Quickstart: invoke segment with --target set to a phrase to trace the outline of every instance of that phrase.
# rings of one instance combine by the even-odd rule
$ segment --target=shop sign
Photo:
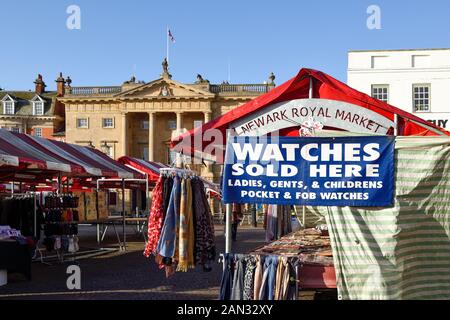
[[[392,206],[394,197],[394,138],[387,136],[322,138],[288,137],[242,137],[234,136],[229,138],[227,146],[223,180],[223,199],[225,203],[253,203],[295,205],[328,206],[378,207]]]
[[[312,118],[327,127],[335,128],[357,133],[376,134],[385,135],[394,125],[393,121],[371,110],[355,105],[335,100],[319,99],[298,99],[272,105],[265,108],[233,123],[231,127],[235,129],[236,135],[255,136],[262,136],[272,132],[287,128],[298,126]]]

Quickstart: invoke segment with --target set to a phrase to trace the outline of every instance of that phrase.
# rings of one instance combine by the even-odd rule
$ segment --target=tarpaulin
[[[339,299],[450,299],[450,138],[420,138],[398,137],[396,143],[395,206],[391,208],[309,207],[309,209],[326,218],[330,233],[337,279]]]

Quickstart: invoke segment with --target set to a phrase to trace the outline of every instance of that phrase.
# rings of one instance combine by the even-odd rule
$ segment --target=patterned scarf
[[[179,238],[179,258],[177,270],[183,272],[187,272],[189,268],[195,268],[194,255],[194,226],[192,204],[192,196],[191,179],[185,179],[182,183],[182,188],[180,208]]]
[[[161,229],[163,224],[163,220],[164,212],[162,211],[163,197],[163,190],[164,178],[160,177],[154,189],[153,194],[152,205],[151,210],[148,221],[148,240],[146,244],[144,252],[144,256],[148,258],[155,250],[161,235]]]
[[[214,227],[212,221],[212,216],[206,196],[203,183],[198,179],[192,179],[193,192],[193,196],[195,220],[195,248],[196,262],[201,265],[204,265],[215,259],[215,246]]]
[[[243,300],[253,300],[254,298],[254,286],[256,263],[256,258],[253,256],[248,256],[246,259],[246,267],[244,279]]]

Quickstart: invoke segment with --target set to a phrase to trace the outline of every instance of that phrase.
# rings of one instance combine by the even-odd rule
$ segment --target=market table
[[[6,270],[10,273],[20,273],[26,276],[28,280],[31,280],[31,263],[32,257],[30,247],[26,244],[22,244],[17,241],[13,240],[2,240],[0,243],[0,270]]]
[[[313,290],[328,289],[336,289],[336,277],[330,241],[330,237],[327,234],[315,229],[307,229],[292,233],[268,244],[253,250],[250,254],[261,255],[271,255],[291,257],[295,257],[299,259],[299,266],[297,272],[297,280],[299,289],[304,290],[309,289]]]
[[[82,223],[97,225],[97,241],[99,245],[103,241],[109,226],[112,226],[119,246],[122,246],[122,241],[118,231],[116,225],[123,226],[123,220],[122,216],[111,216],[105,219],[91,220]],[[126,217],[125,220],[126,226],[131,224],[137,227],[136,233],[142,235],[145,243],[147,240],[147,233],[146,226],[148,222],[148,217]]]

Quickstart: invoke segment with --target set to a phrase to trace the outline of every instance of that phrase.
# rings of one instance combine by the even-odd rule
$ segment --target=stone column
[[[121,156],[126,156],[128,152],[128,140],[127,142],[128,137],[127,132],[128,128],[127,115],[126,113],[122,113],[121,116],[122,129],[121,136],[121,141],[122,145]]]
[[[176,127],[177,133],[178,134],[182,133],[181,132],[182,126],[182,117],[183,113],[181,112],[177,112],[176,115],[177,129]]]
[[[148,155],[149,161],[155,161],[154,156],[154,143],[155,129],[154,131],[155,125],[155,114],[154,112],[150,112],[148,113],[149,117],[149,136],[148,151]]]
[[[210,112],[204,112],[204,123],[210,122],[212,119],[212,113]]]
[[[177,121],[176,133],[177,135],[181,134],[182,124],[182,117],[183,113],[181,112],[176,112],[176,123]],[[177,153],[176,158],[176,166],[177,168],[181,168],[183,167],[183,163],[181,154],[179,153]]]

